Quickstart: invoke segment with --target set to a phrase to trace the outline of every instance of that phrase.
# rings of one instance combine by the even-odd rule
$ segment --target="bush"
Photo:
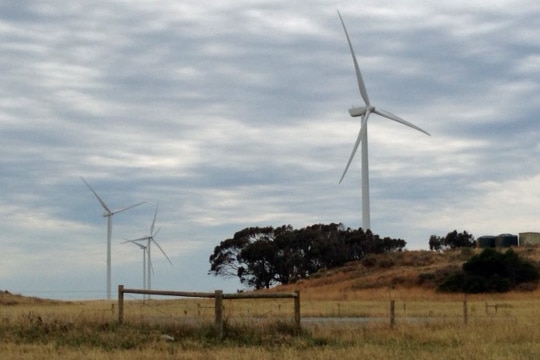
[[[463,285],[465,281],[465,273],[461,272],[456,272],[448,275],[444,278],[438,286],[436,290],[447,292],[459,292],[463,291]]]
[[[377,265],[377,256],[373,254],[369,254],[362,258],[361,263],[364,266],[369,268],[374,267]]]
[[[505,292],[517,288],[519,284],[528,283],[528,287],[537,282],[539,278],[539,274],[534,265],[527,261],[520,258],[518,254],[511,249],[507,250],[504,254],[497,251],[491,248],[486,248],[481,253],[470,258],[468,262],[464,263],[461,271],[454,272],[446,276],[439,284],[437,288],[439,291],[454,292],[476,293],[493,292]]]

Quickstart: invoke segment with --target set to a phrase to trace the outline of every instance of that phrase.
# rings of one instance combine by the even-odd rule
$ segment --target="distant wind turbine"
[[[140,205],[146,202],[141,202],[130,206],[115,210],[110,210],[110,209],[99,195],[95,191],[83,177],[81,177],[82,180],[87,186],[95,196],[100,203],[104,210],[103,216],[107,218],[107,286],[107,299],[110,300],[111,298],[111,247],[112,225],[112,217],[116,214]]]
[[[147,288],[147,284],[146,286],[147,281],[146,268],[147,246],[148,245],[145,245],[141,244],[134,240],[128,240],[122,243],[124,243],[128,242],[138,246],[142,251],[143,249],[143,289],[146,290]]]
[[[154,232],[155,223],[157,215],[158,209],[159,204],[156,204],[156,207],[152,223],[150,228],[150,232],[148,236],[143,237],[131,240],[128,240],[128,242],[132,242],[137,244],[142,241],[147,241],[146,250],[147,260],[146,264],[147,268],[147,274],[146,272],[147,277],[146,284],[148,290],[151,290],[151,275],[152,271],[151,250],[151,244],[154,243],[162,253],[171,265],[172,267],[172,263],[170,259],[159,244],[155,239],[155,237],[159,231],[159,229]]]
[[[346,174],[353,159],[360,143],[362,143],[361,151],[362,159],[362,226],[364,230],[370,229],[370,214],[369,191],[368,145],[367,136],[368,128],[367,130],[368,119],[371,113],[374,113],[405,125],[424,133],[430,135],[429,133],[411,123],[406,121],[399,117],[387,111],[377,108],[370,103],[367,92],[353,48],[348,33],[341,15],[338,10],[338,14],[346,36],[353,60],[359,89],[362,98],[366,106],[350,108],[349,112],[352,117],[361,117],[361,127],[353,149],[339,183],[341,183]]]

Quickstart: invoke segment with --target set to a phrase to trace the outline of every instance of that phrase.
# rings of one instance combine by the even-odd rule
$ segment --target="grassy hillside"
[[[339,268],[319,272],[309,279],[299,281],[298,283],[276,287],[270,291],[292,291],[296,289],[314,299],[351,299],[355,298],[364,299],[380,299],[385,294],[398,292],[402,296],[423,297],[436,295],[435,288],[438,280],[450,272],[461,268],[462,264],[481,251],[481,249],[466,249],[449,250],[444,252],[424,251],[407,251],[368,256],[360,261],[351,263]],[[522,257],[540,265],[540,248],[515,248],[514,250]]]
[[[49,300],[36,297],[29,297],[18,294],[13,294],[6,290],[2,290],[0,293],[0,306],[26,305],[54,304],[61,303],[60,301]]]

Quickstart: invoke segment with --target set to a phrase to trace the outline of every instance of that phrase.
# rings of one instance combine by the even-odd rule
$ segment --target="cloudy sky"
[[[113,209],[144,201],[148,203],[113,217],[113,293],[119,283],[133,288],[142,286],[142,251],[121,241],[148,234],[156,202],[160,203],[156,227],[161,229],[156,238],[173,262],[173,267],[155,250],[153,289],[213,291],[243,288],[238,282],[208,276],[208,258],[216,245],[245,227],[290,224],[297,228],[317,223],[340,222],[355,229],[361,226],[360,155],[356,158],[342,184],[338,184],[360,126],[360,119],[348,116],[348,107],[362,105],[347,44],[336,10],[342,11],[372,103],[395,113],[431,133],[431,137],[375,115],[370,118],[369,137],[371,196],[371,227],[376,234],[406,239],[409,249],[426,249],[430,235],[466,230],[477,236],[540,230],[540,130],[537,117],[540,110],[540,5],[533,0],[467,1],[246,1],[113,1],[73,2],[5,1],[0,4],[0,230],[0,288],[21,294],[65,299],[105,297],[106,223],[101,206],[79,177],[83,176]]]

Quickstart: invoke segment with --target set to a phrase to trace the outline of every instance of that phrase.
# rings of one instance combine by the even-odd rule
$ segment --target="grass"
[[[402,254],[393,258],[372,258],[365,264],[348,264],[345,268],[321,274],[311,281],[271,290],[289,292],[298,287],[301,291],[302,329],[296,328],[293,323],[293,303],[292,299],[262,300],[224,300],[224,339],[218,340],[214,323],[213,299],[156,299],[144,301],[132,299],[125,303],[123,324],[118,324],[116,302],[99,301],[59,302],[0,293],[0,359],[7,359],[156,359],[281,359],[429,359],[536,359],[540,357],[540,290],[499,294],[476,295],[440,294],[424,286],[415,285],[414,277],[421,273],[452,265],[470,255],[457,252],[447,257],[434,253],[420,252],[416,254]],[[309,322],[307,317],[364,317],[364,321],[348,322],[327,321]],[[395,301],[396,324],[390,327],[389,314],[390,299]],[[463,303],[467,299],[468,322],[464,323]],[[392,279],[397,275],[406,280],[397,284]],[[358,286],[362,283],[378,284],[378,286]]]
[[[174,300],[129,301],[125,307],[126,324],[118,324],[111,303],[106,301],[33,303],[0,306],[0,359],[40,359],[44,357],[68,359],[152,359],[158,356],[162,359],[312,359],[392,359],[536,359],[540,354],[540,292],[497,295],[478,295],[467,298],[469,320],[467,326],[463,322],[463,298],[420,291],[393,290],[396,304],[396,326],[390,327],[388,317],[389,299],[376,300],[356,294],[350,294],[351,300],[315,300],[302,296],[303,316],[365,316],[378,320],[359,322],[304,322],[302,329],[297,329],[292,322],[292,300],[246,300],[225,302],[226,321],[223,340],[218,340],[213,324],[211,301],[190,299]],[[167,341],[162,335],[172,336],[174,341]]]
[[[503,317],[484,317],[466,326],[458,322],[444,322],[405,324],[398,324],[392,328],[382,323],[362,324],[322,324],[312,325],[299,332],[289,324],[280,322],[256,326],[252,324],[236,325],[227,325],[226,336],[223,341],[217,341],[211,326],[184,327],[135,324],[123,325],[91,323],[77,323],[66,329],[60,324],[46,332],[44,324],[18,324],[13,327],[2,326],[2,340],[0,344],[0,354],[3,359],[40,359],[46,356],[50,358],[135,359],[150,359],[158,357],[162,359],[272,359],[276,358],[285,359],[389,359],[536,359],[540,353],[540,330],[537,322]],[[159,338],[164,333],[175,335],[176,341],[168,342]]]

